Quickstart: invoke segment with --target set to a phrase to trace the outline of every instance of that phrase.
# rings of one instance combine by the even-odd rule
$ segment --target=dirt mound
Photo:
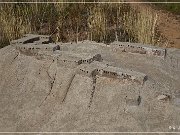
[[[178,131],[180,115],[179,114],[180,105],[179,90],[180,86],[179,82],[180,78],[180,49],[168,49],[164,51],[166,52],[162,57],[159,53],[165,48],[157,48],[147,45],[139,48],[140,45],[131,43],[113,43],[109,45],[87,41],[77,43],[57,43],[41,44],[45,39],[39,38],[39,41],[32,41],[28,43],[27,38],[12,42],[13,44],[0,49],[0,108],[0,131],[35,132],[45,131],[62,132],[66,131],[83,132],[93,132],[97,131],[102,132],[118,132],[167,131]],[[164,98],[160,95],[165,95],[169,98]],[[168,127],[175,126],[175,130]],[[44,36],[35,35],[42,38]],[[145,53],[141,54],[142,49]]]

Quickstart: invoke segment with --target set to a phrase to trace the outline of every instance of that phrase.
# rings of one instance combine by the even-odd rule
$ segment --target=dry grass
[[[0,4],[0,20],[1,30],[0,37],[1,47],[8,44],[12,40],[20,37],[26,33],[51,34],[55,27],[59,26],[60,30],[61,41],[65,42],[72,41],[78,41],[88,39],[107,43],[115,41],[113,40],[125,41],[138,42],[151,44],[155,44],[157,40],[156,31],[156,22],[158,18],[156,14],[153,13],[148,9],[141,10],[131,7],[127,4]]]
[[[13,39],[14,39],[22,35],[22,34],[31,32],[31,27],[30,27],[31,25],[27,19],[26,20],[21,17],[17,17],[12,11],[14,9],[14,5],[8,5],[4,4],[0,6],[0,17],[1,33],[1,42],[2,44],[6,44]],[[20,9],[17,9],[17,11],[18,13]]]
[[[152,10],[147,8],[146,9],[139,7],[141,6],[136,7],[138,6],[134,7],[131,7],[130,11],[125,14],[124,15],[124,23],[125,29],[133,36],[131,37],[135,37],[137,42],[149,44],[156,44],[157,40],[156,33],[156,28],[158,16],[156,13],[152,12]],[[131,39],[130,40],[131,42]]]

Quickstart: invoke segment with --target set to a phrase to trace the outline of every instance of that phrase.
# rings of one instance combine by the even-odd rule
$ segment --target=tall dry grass
[[[4,4],[0,6],[0,17],[1,33],[1,42],[2,44],[6,44],[10,41],[16,38],[25,33],[27,33],[31,32],[31,25],[28,19],[23,19],[22,17],[17,15],[20,11],[20,9],[16,9],[16,12],[12,12],[15,7],[16,6],[9,4],[11,5],[8,5]]]
[[[149,8],[143,8],[139,6],[131,6],[131,9],[125,14],[124,14],[123,18],[124,26],[127,32],[131,34],[132,36],[129,38],[134,37],[135,37],[137,42],[149,44],[156,44],[157,42],[157,38],[158,38],[156,34],[157,34],[156,31],[158,15]],[[130,40],[131,42],[131,39]]]
[[[64,42],[85,40],[87,39],[107,43],[112,42],[115,40],[122,41],[139,42],[143,43],[154,44],[157,42],[156,27],[156,20],[158,19],[157,15],[153,13],[150,9],[144,9],[140,10],[128,4],[86,4],[88,3],[80,4],[65,3],[61,4],[57,3],[54,4],[47,3],[43,4],[0,4],[0,26],[1,30],[0,37],[1,47],[8,45],[11,40],[21,37],[23,34],[28,33],[47,34],[51,34],[57,26],[60,28],[60,41]]]

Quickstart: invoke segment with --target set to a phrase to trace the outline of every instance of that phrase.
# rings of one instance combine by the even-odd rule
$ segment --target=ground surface
[[[148,131],[154,132],[159,131],[180,131],[178,128],[180,124],[180,50],[176,49],[168,49],[167,57],[165,59],[160,57],[148,56],[141,54],[137,54],[118,52],[112,52],[108,47],[93,43],[68,44],[64,45],[69,48],[69,52],[84,53],[92,53],[96,52],[101,54],[103,58],[103,62],[113,66],[124,68],[126,68],[146,74],[148,78],[144,85],[107,78],[101,77],[97,78],[95,92],[92,101],[91,107],[88,107],[93,83],[92,79],[86,76],[76,74],[69,87],[69,90],[64,101],[62,103],[62,91],[67,87],[67,83],[72,76],[74,70],[70,68],[58,67],[56,63],[49,60],[38,60],[33,56],[27,56],[19,53],[14,46],[7,46],[1,49],[0,50],[0,132],[9,131],[35,131],[59,131],[92,132],[96,131],[107,132]],[[141,98],[141,102],[140,105],[134,105],[128,104],[127,99],[136,100],[140,94]],[[49,74],[53,74],[54,69],[56,69],[56,76],[53,88],[51,89]],[[158,100],[158,95],[166,94],[172,97],[168,100]],[[175,130],[169,128],[169,126],[176,126]]]

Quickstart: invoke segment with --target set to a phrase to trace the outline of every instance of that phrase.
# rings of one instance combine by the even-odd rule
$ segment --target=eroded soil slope
[[[94,92],[92,95],[93,85],[94,87],[92,78],[78,74],[74,74],[74,69],[61,66],[57,66],[56,60],[54,61],[43,59],[38,59],[34,56],[28,56],[23,54],[16,50],[14,46],[10,45],[0,50],[0,131],[58,131],[93,131],[91,132],[98,131],[104,132],[115,131],[135,131],[178,131],[177,128],[174,130],[169,129],[169,126],[179,126],[180,124],[180,66],[180,50],[176,49],[168,49],[166,58],[151,56],[140,54],[135,54],[123,52],[114,52],[104,45],[96,43],[87,43],[70,44],[72,43],[63,44],[73,53],[96,53],[101,54],[103,59],[102,63],[108,63],[108,65],[119,67],[143,73],[149,76],[142,86],[138,83],[103,77],[97,77]],[[160,100],[159,96],[164,94],[169,96],[168,99]],[[64,89],[68,89],[67,93],[63,93]],[[137,99],[139,103],[136,104]]]

